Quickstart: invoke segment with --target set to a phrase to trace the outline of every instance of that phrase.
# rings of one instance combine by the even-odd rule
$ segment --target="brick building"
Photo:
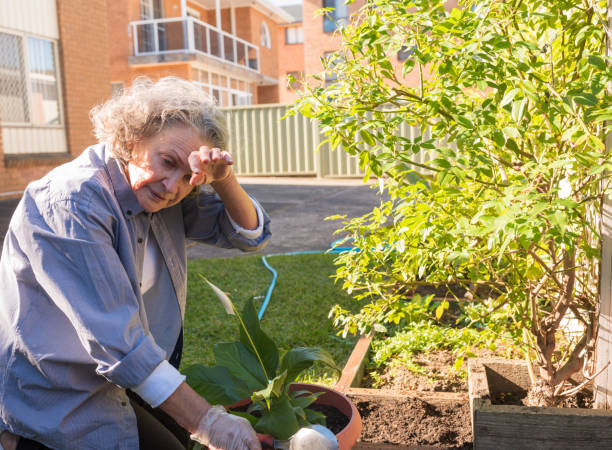
[[[304,45],[303,10],[301,2],[295,4],[281,7],[294,18],[291,22],[284,23],[279,25],[277,31],[277,37],[280,57],[278,62],[279,96],[279,102],[284,104],[291,103],[298,98],[298,91],[301,86],[301,82],[304,78]],[[287,83],[289,74],[297,81],[291,83]]]
[[[169,75],[175,75],[199,84],[216,98],[221,106],[231,106],[279,102],[278,72],[279,48],[276,38],[277,24],[291,22],[293,18],[283,10],[264,0],[108,0],[110,43],[110,64],[113,89],[120,89],[138,75],[144,75],[154,78]]]
[[[341,39],[337,31],[337,27],[348,23],[364,4],[367,0],[356,0],[347,6],[344,0],[303,0],[304,57],[304,71],[307,75],[322,74],[323,69],[321,58],[339,49],[341,44]],[[392,63],[396,69],[396,73],[401,79],[401,66],[403,61],[411,55],[411,49],[407,48],[392,57]],[[418,71],[414,70],[405,77],[405,83],[410,86],[417,86],[419,82]],[[326,15],[318,15],[314,13],[321,8],[334,8],[333,13]],[[447,0],[445,8],[449,10],[458,6],[458,0]],[[322,75],[326,82],[333,82],[335,75],[330,72]]]
[[[0,199],[19,196],[28,182],[40,177],[60,163],[71,159],[94,142],[88,113],[91,107],[107,98],[111,92],[107,42],[108,38],[106,0],[1,0],[0,8]]]

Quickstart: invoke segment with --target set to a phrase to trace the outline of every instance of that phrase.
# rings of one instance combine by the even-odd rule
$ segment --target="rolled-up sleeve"
[[[185,199],[182,203],[186,237],[200,242],[225,248],[236,248],[246,251],[256,251],[264,248],[271,235],[270,226],[270,218],[257,200],[251,198],[258,215],[258,230],[245,230],[235,224],[228,214],[220,198],[214,193],[202,191],[197,195],[191,196]]]
[[[30,199],[29,226],[24,228],[29,245],[23,246],[37,281],[48,297],[64,314],[73,328],[64,333],[74,333],[84,349],[96,366],[96,372],[112,383],[122,387],[138,386],[164,359],[165,353],[145,330],[142,321],[140,299],[136,292],[138,280],[129,276],[114,246],[117,217],[110,208],[104,208],[104,199],[100,199],[93,188],[69,198],[49,202],[43,207]]]

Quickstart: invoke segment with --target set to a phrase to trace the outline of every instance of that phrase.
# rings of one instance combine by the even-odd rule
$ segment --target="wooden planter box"
[[[468,401],[467,393],[408,391],[400,393],[391,392],[378,389],[363,388],[359,387],[364,374],[364,370],[366,363],[372,337],[361,337],[355,346],[342,372],[341,376],[334,389],[346,395],[351,395],[374,401],[384,399],[394,399],[401,400],[405,398],[415,398],[435,406],[439,407],[449,403],[464,402]],[[353,446],[353,450],[416,450],[438,449],[438,447],[420,446],[393,444],[367,443],[359,441]]]
[[[530,383],[526,361],[475,358],[468,360],[468,371],[469,393],[475,449],[513,450],[518,449],[612,449],[612,411],[604,410],[569,408],[547,408],[504,405],[493,405],[490,399],[501,393],[525,394]]]

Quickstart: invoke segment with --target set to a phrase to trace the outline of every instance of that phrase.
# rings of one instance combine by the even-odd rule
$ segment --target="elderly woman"
[[[123,94],[94,109],[91,115],[100,144],[87,148],[80,156],[29,185],[14,214],[4,244],[0,266],[0,430],[5,430],[0,439],[5,448],[23,448],[90,449],[185,448],[190,438],[213,448],[260,449],[256,435],[246,420],[226,413],[222,407],[213,407],[188,386],[178,369],[182,345],[182,324],[186,295],[186,238],[223,247],[254,251],[263,247],[270,235],[269,220],[263,210],[240,186],[232,170],[221,115],[207,95],[196,86],[175,78],[165,78],[155,83],[142,78]],[[200,184],[211,186],[199,191]]]

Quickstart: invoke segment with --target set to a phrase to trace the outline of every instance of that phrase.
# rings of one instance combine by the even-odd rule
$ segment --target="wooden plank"
[[[361,336],[354,348],[343,370],[340,378],[335,387],[335,389],[342,391],[350,387],[357,387],[360,385],[366,361],[366,357],[369,351],[372,336]]]
[[[561,408],[533,408],[495,405],[476,410],[474,417],[475,449],[563,449],[609,449],[612,445],[612,415],[597,415],[595,410],[584,410],[576,409],[572,411]]]
[[[596,377],[594,392],[596,408],[612,410],[612,369],[609,365],[612,355],[612,201],[606,197],[603,201],[601,222],[602,242],[600,273],[600,310],[598,328],[598,334],[596,346],[596,362],[597,372],[602,372]],[[612,27],[612,0],[608,0],[607,16],[608,28]],[[607,55],[612,57],[612,38],[608,30],[606,51]],[[612,135],[607,135],[606,140],[606,146],[608,150],[612,149]],[[612,88],[608,93],[612,95]]]
[[[506,405],[493,405],[489,399],[496,393],[512,391],[515,387],[519,389],[526,389],[529,379],[524,375],[527,370],[523,361],[493,361],[489,363],[485,360],[469,360],[469,377],[485,375],[487,380],[470,380],[470,395],[475,449],[586,449],[612,448],[612,412],[606,410],[571,408],[546,408]],[[475,367],[479,364],[485,368]],[[485,393],[485,385],[489,389]]]

